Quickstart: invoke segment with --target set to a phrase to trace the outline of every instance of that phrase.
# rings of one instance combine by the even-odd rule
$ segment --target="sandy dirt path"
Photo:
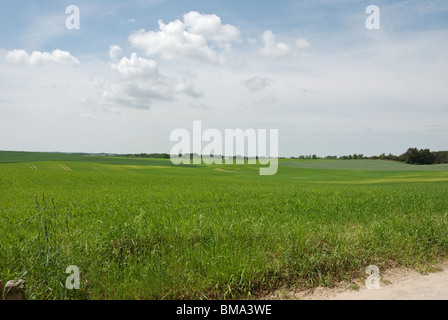
[[[288,299],[311,300],[448,300],[448,267],[445,265],[441,271],[434,272],[424,275],[413,270],[407,269],[396,269],[387,271],[382,275],[379,289],[368,289],[365,284],[359,281],[353,282],[360,287],[358,290],[348,289],[348,285],[341,285],[336,288],[323,288],[319,287],[311,291],[303,291],[292,293],[279,292],[269,298],[272,299]]]

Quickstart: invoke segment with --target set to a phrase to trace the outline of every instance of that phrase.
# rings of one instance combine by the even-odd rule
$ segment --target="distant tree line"
[[[434,163],[437,164],[443,164],[448,163],[448,151],[439,151],[437,152],[432,152],[432,153],[434,157]]]
[[[172,155],[165,153],[149,153],[151,154],[143,153],[139,153],[135,154],[121,154],[117,156],[132,158],[157,158],[170,159]],[[189,156],[191,160],[192,159],[200,157],[197,153],[190,153],[188,154],[184,154],[184,156]],[[234,160],[239,159],[249,160],[249,157],[245,156],[244,157],[239,155],[238,156],[228,157],[229,158],[233,158]],[[227,157],[223,155],[215,155],[211,154],[206,156],[213,158],[219,158],[224,159]],[[255,158],[258,160],[260,157],[256,156],[251,158]],[[178,156],[182,156],[180,153]],[[261,157],[262,158],[267,158],[265,157]],[[282,157],[279,158],[282,159]]]
[[[140,153],[136,154],[128,154],[118,155],[123,157],[138,158],[159,158],[168,159],[170,158],[170,154],[162,153],[149,153],[151,154],[143,153]]]
[[[378,156],[374,155],[369,157],[365,156],[362,154],[344,155],[339,157],[333,156],[319,157],[315,155],[301,155],[297,157],[289,157],[292,159],[329,159],[352,160],[362,160],[366,159],[381,160],[388,160],[404,162],[408,164],[444,164],[448,163],[448,151],[442,151],[432,152],[428,149],[409,148],[406,152],[399,156],[394,155],[390,153],[387,156],[384,152]]]
[[[434,164],[434,155],[431,153],[429,149],[425,149],[409,148],[406,152],[398,157],[398,161],[404,162],[410,164]]]
[[[442,151],[432,152],[428,149],[409,148],[406,152],[399,156],[394,155],[390,153],[387,156],[384,152],[378,156],[373,156],[367,157],[362,154],[344,155],[339,157],[330,155],[324,157],[320,157],[314,154],[312,155],[301,155],[297,157],[290,157],[290,159],[295,159],[314,160],[321,159],[334,160],[338,159],[343,160],[362,160],[366,159],[381,160],[388,160],[404,162],[408,164],[415,164],[419,165],[424,164],[444,164],[448,163],[448,151]],[[135,158],[158,158],[169,159],[171,154],[163,153],[139,153],[137,154],[130,154],[118,155],[121,156]],[[209,155],[216,158],[220,157],[224,159],[225,157],[221,155]],[[193,153],[189,155],[191,159],[198,155]],[[242,156],[234,156],[233,159],[239,159],[243,158]],[[249,157],[243,157],[246,161]],[[280,157],[280,159],[285,159],[285,157]]]
[[[443,164],[448,163],[448,151],[442,151],[432,152],[428,149],[409,148],[406,152],[398,156],[390,154],[386,156],[384,153],[377,157],[375,156],[369,158],[372,159],[377,159],[398,161],[410,164],[422,165],[427,164]]]
[[[368,157],[366,157],[362,154],[352,154],[354,155],[342,156],[338,159],[347,160],[357,160],[368,159]]]
[[[318,159],[338,159],[338,157],[336,156],[329,156],[331,155],[324,157],[320,157],[314,154],[312,155],[301,155],[297,157],[290,157],[290,159],[311,159],[315,160]]]
[[[398,161],[405,162],[411,164],[444,164],[448,163],[448,151],[442,151],[432,152],[428,149],[409,148],[405,153],[398,157]]]

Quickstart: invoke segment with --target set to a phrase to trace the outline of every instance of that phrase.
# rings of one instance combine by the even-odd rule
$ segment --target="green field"
[[[0,278],[5,282],[11,279],[26,279],[28,299],[219,299],[252,298],[279,288],[302,288],[320,285],[331,286],[339,281],[365,277],[365,268],[375,263],[381,270],[398,265],[423,269],[448,257],[448,165],[417,166],[378,160],[281,160],[278,172],[275,176],[259,176],[258,166],[248,165],[190,166],[177,167],[163,159],[137,159],[58,154],[0,152]],[[68,265],[77,265],[81,272],[81,290],[65,289],[66,269]]]

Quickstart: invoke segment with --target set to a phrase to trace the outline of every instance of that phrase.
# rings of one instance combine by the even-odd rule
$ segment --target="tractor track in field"
[[[59,167],[66,171],[72,171],[72,169],[65,165],[59,164],[58,165]]]

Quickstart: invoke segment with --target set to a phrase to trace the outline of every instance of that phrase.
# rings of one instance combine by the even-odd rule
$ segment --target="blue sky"
[[[376,154],[384,152],[401,153],[409,147],[430,148],[434,150],[448,149],[447,63],[448,49],[448,3],[444,1],[254,1],[250,0],[230,1],[41,1],[3,0],[0,9],[0,150],[111,152],[170,152],[169,133],[176,128],[190,129],[194,120],[201,120],[205,128],[279,128],[280,154],[287,156],[304,154],[337,155],[352,153]],[[366,7],[372,3],[380,8],[381,30],[365,29]],[[67,5],[77,5],[80,10],[80,30],[68,30],[65,26]]]

